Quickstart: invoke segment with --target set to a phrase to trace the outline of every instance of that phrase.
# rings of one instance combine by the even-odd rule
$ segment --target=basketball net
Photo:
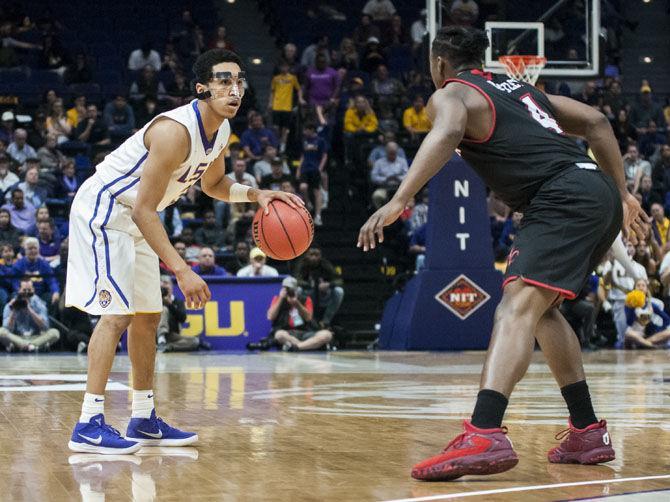
[[[507,75],[514,79],[535,85],[542,69],[545,65],[547,61],[545,57],[538,56],[518,55],[499,56],[499,61],[505,65]]]

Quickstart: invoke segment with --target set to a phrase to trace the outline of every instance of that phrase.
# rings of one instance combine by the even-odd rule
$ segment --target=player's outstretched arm
[[[624,218],[623,227],[624,233],[635,242],[645,237],[648,219],[636,198],[627,191],[622,157],[620,153],[618,143],[607,118],[602,113],[587,105],[566,97],[553,95],[547,95],[559,125],[569,134],[582,137],[587,140],[601,169],[613,178],[621,196],[624,210]]]
[[[196,274],[190,268],[173,247],[158,215],[157,208],[165,194],[171,173],[189,156],[190,140],[188,134],[183,126],[173,120],[160,120],[153,124],[145,134],[145,142],[149,153],[141,175],[135,206],[132,213],[132,218],[149,245],[175,274],[180,288],[184,296],[188,308],[201,308],[211,296],[206,283]]]
[[[371,216],[359,232],[357,247],[362,247],[365,252],[375,248],[376,242],[383,243],[383,227],[391,224],[399,217],[408,202],[448,161],[463,138],[467,126],[468,111],[459,91],[455,85],[434,92],[427,106],[427,112],[433,127],[423,141],[406,176],[396,193],[390,201]]]
[[[225,160],[222,152],[211,164],[201,179],[201,187],[206,194],[213,198],[227,202],[258,202],[260,206],[264,208],[267,214],[269,210],[268,204],[275,199],[283,200],[292,207],[304,206],[302,199],[296,195],[286,192],[266,190],[262,190],[238,184],[232,179],[225,175]]]

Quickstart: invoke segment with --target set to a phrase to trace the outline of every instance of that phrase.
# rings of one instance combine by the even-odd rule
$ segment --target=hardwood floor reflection
[[[442,496],[486,500],[560,500],[656,490],[657,500],[670,499],[670,393],[670,362],[665,352],[601,352],[584,355],[597,413],[607,420],[618,459],[604,466],[549,465],[545,452],[556,443],[553,436],[567,425],[565,406],[540,353],[536,354],[528,374],[514,392],[505,422],[521,460],[514,470],[484,479],[471,477],[451,483],[423,483],[410,480],[409,469],[416,462],[439,451],[461,429],[460,421],[469,415],[477,388],[483,353],[340,353],[324,354],[261,354],[158,355],[155,389],[159,414],[179,427],[198,432],[201,440],[196,448],[145,448],[133,456],[103,456],[71,453],[66,444],[79,413],[86,363],[85,358],[67,355],[0,356],[0,500],[106,501],[263,500],[309,501],[388,500]],[[130,413],[129,364],[127,357],[118,357],[108,387],[106,421],[124,431]]]

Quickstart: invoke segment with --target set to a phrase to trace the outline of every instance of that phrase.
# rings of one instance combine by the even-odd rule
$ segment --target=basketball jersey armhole
[[[470,143],[480,144],[488,142],[493,135],[496,125],[496,110],[492,100],[489,95],[485,92],[477,85],[465,80],[457,78],[446,79],[442,87],[444,89],[448,83],[457,82],[468,86],[478,91],[486,100],[491,110],[492,116],[491,120],[492,122],[490,126],[489,131],[486,137],[480,140],[468,138],[464,137],[462,141]]]
[[[192,136],[186,124],[183,123],[173,117],[162,114],[153,118],[146,128],[142,136],[142,143],[148,153],[149,150],[146,145],[146,141],[145,137],[147,133],[152,126],[158,122],[162,120],[170,120],[180,125],[185,131],[187,135],[189,143],[189,150],[186,158],[180,161],[180,165],[186,162],[191,158],[192,152]]]

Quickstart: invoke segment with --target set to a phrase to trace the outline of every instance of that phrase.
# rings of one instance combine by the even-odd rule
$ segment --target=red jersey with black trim
[[[468,70],[451,79],[446,80],[443,87],[455,81],[470,86],[482,94],[491,108],[493,120],[487,137],[478,141],[464,138],[459,146],[462,156],[475,170],[485,182],[511,208],[522,211],[542,185],[547,181],[576,164],[596,164],[582,150],[573,139],[564,133],[554,117],[554,110],[545,94],[533,86],[508,77],[475,70]]]

